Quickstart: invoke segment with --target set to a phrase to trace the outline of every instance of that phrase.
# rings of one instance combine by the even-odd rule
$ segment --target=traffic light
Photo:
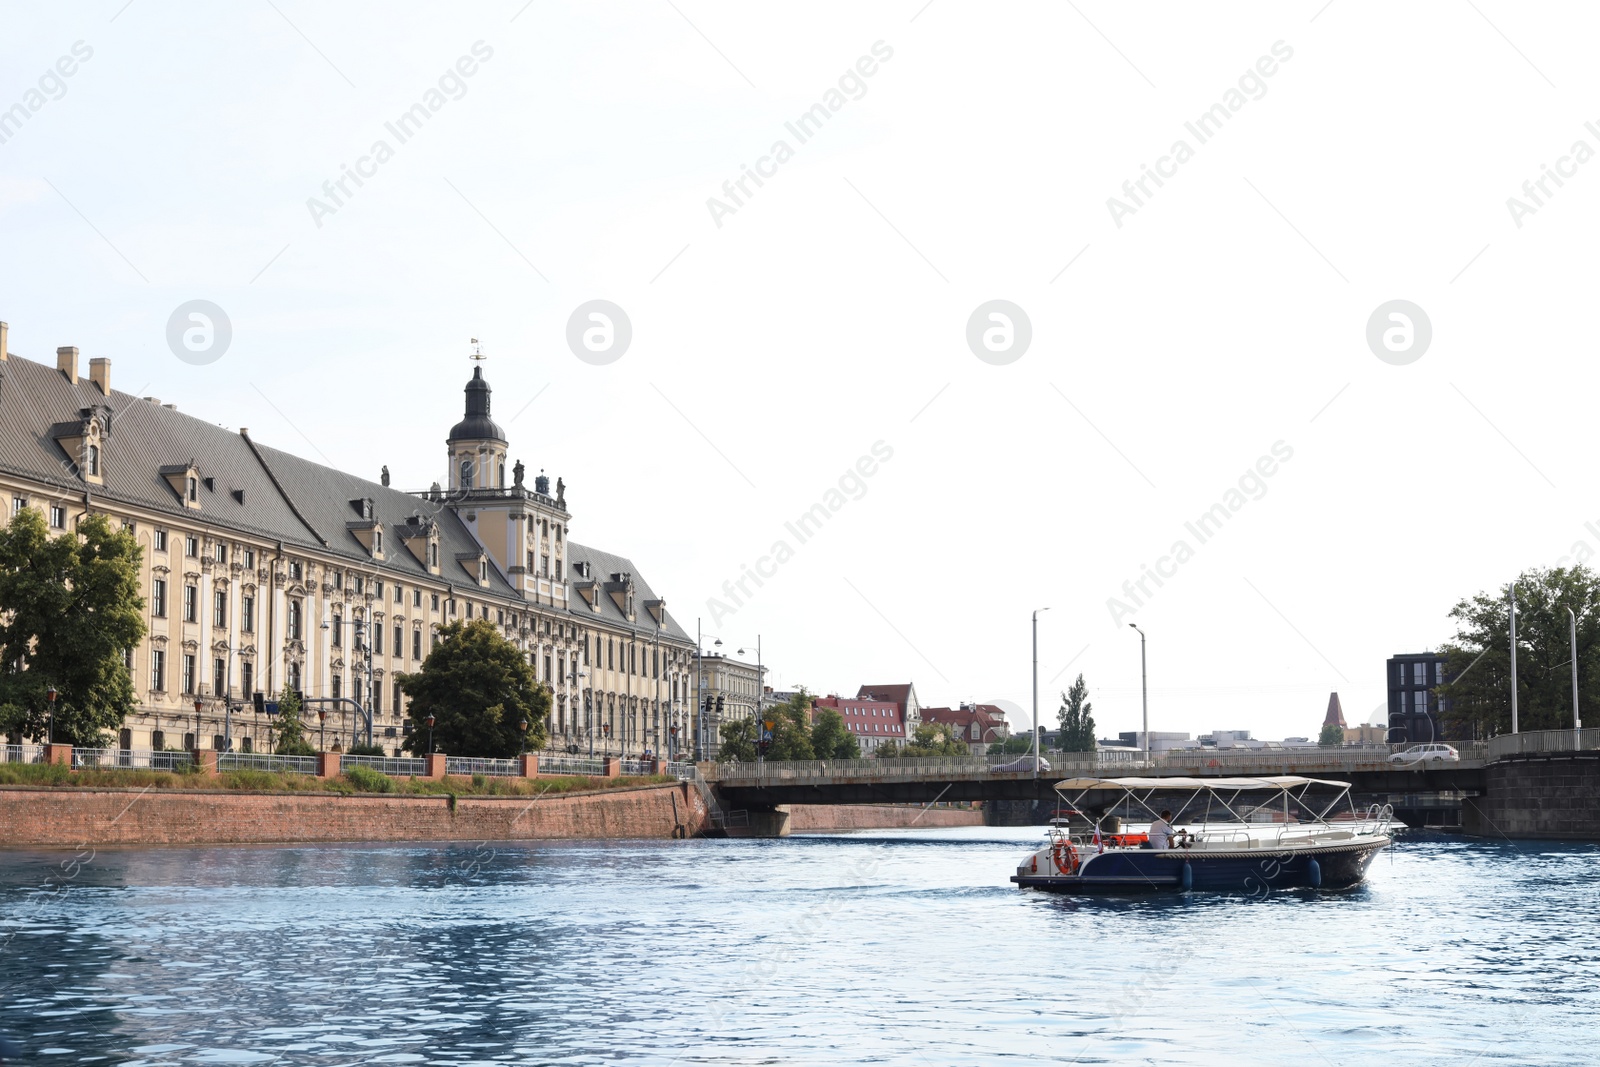
[[[724,713],[725,707],[725,698],[720,696],[716,698],[716,712],[719,717]]]

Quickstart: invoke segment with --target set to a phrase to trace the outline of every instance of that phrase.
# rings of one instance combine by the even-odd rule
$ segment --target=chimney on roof
[[[166,410],[177,411],[177,405],[174,403],[169,403],[162,405]]]
[[[9,329],[8,324],[4,322],[0,322],[0,363],[8,360],[8,333]]]
[[[103,396],[109,397],[111,391],[109,380],[111,361],[106,357],[95,357],[90,360],[90,379],[99,389]]]
[[[79,381],[77,372],[79,351],[76,346],[63,346],[57,348],[57,368],[67,379],[71,383],[75,385]]]

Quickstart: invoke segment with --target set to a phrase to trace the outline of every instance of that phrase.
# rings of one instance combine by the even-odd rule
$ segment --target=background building
[[[955,739],[965,742],[973,754],[985,754],[991,744],[1004,741],[1011,735],[1004,710],[995,705],[963,703],[956,708],[922,708],[921,721],[949,726]]]
[[[817,711],[826,708],[836,709],[844,720],[846,728],[857,737],[863,756],[870,755],[885,742],[904,742],[911,734],[902,705],[896,702],[865,699],[840,698],[837,694],[817,698],[813,704],[813,721]]]
[[[490,416],[490,389],[479,366],[466,386],[464,417],[447,435],[448,485],[410,494],[390,487],[387,468],[378,483],[319,465],[159,402],[113,390],[110,360],[94,359],[81,377],[77,348],[60,347],[54,367],[9,355],[0,323],[0,486],[11,512],[37,507],[55,534],[67,534],[86,513],[103,513],[132,533],[142,549],[140,581],[149,633],[125,658],[139,706],[115,741],[124,748],[267,748],[271,723],[251,711],[251,694],[298,690],[330,712],[324,727],[309,708],[310,737],[345,747],[364,735],[369,713],[374,741],[394,751],[402,738],[404,701],[395,675],[418,669],[445,624],[487,618],[524,653],[552,694],[551,743],[632,755],[660,745],[672,712],[692,699],[693,644],[628,559],[572,542],[564,483],[539,476],[528,487],[520,461],[509,469],[506,435]]]
[[[1440,701],[1433,688],[1444,683],[1445,656],[1434,651],[1410,654],[1398,654],[1387,660],[1388,698],[1388,725],[1387,740],[1391,743],[1424,743],[1446,739],[1439,720]]]

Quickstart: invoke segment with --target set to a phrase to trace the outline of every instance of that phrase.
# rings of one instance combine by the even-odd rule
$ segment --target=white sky
[[[1440,643],[1456,599],[1568,554],[1600,513],[1592,470],[1594,234],[1600,162],[1583,166],[1518,228],[1505,202],[1582,139],[1599,150],[1593,9],[1501,3],[1014,4],[746,5],[687,0],[624,4],[187,4],[106,2],[0,8],[0,110],[17,103],[81,40],[93,53],[0,149],[0,309],[15,353],[48,362],[63,343],[114,359],[113,383],[346,469],[415,489],[445,476],[444,434],[459,416],[470,336],[485,341],[496,414],[528,468],[565,477],[578,539],[631,557],[689,631],[700,614],[731,649],[761,636],[774,682],[828,692],[912,678],[925,704],[1004,697],[1030,707],[1029,610],[1050,605],[1040,624],[1040,690],[1047,721],[1071,676],[1085,672],[1102,736],[1139,725],[1139,638],[1106,605],[1182,537],[1195,553],[1132,617],[1150,634],[1151,728],[1313,736],[1334,689],[1354,723],[1384,702],[1384,659]],[[617,302],[633,321],[633,346],[610,366],[581,363],[564,344],[568,315],[595,297]],[[180,362],[165,345],[167,317],[190,299],[214,300],[233,322],[232,348],[207,367]],[[1032,347],[1008,366],[981,362],[965,345],[967,317],[989,299],[1012,300],[1031,317]],[[1366,346],[1367,317],[1391,299],[1415,301],[1432,319],[1432,347],[1408,366],[1384,364]],[[894,455],[808,544],[784,530],[881,439]],[[494,54],[406,145],[384,130],[480,40]],[[1184,530],[1280,440],[1294,454],[1206,545]],[[784,130],[880,40],[893,54],[805,145]],[[1205,145],[1184,130],[1282,40],[1293,54]],[[1182,137],[1195,154],[1118,229],[1105,202]],[[796,552],[752,598],[713,628],[707,602],[782,537]],[[782,138],[795,154],[719,229],[705,203]],[[305,203],[383,137],[395,155],[318,228]]]

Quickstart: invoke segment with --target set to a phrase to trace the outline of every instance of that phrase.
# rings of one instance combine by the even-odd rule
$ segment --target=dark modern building
[[[1446,739],[1438,717],[1442,702],[1432,690],[1445,682],[1445,655],[1434,652],[1396,654],[1387,661],[1388,693],[1388,740],[1390,744],[1440,741]]]

